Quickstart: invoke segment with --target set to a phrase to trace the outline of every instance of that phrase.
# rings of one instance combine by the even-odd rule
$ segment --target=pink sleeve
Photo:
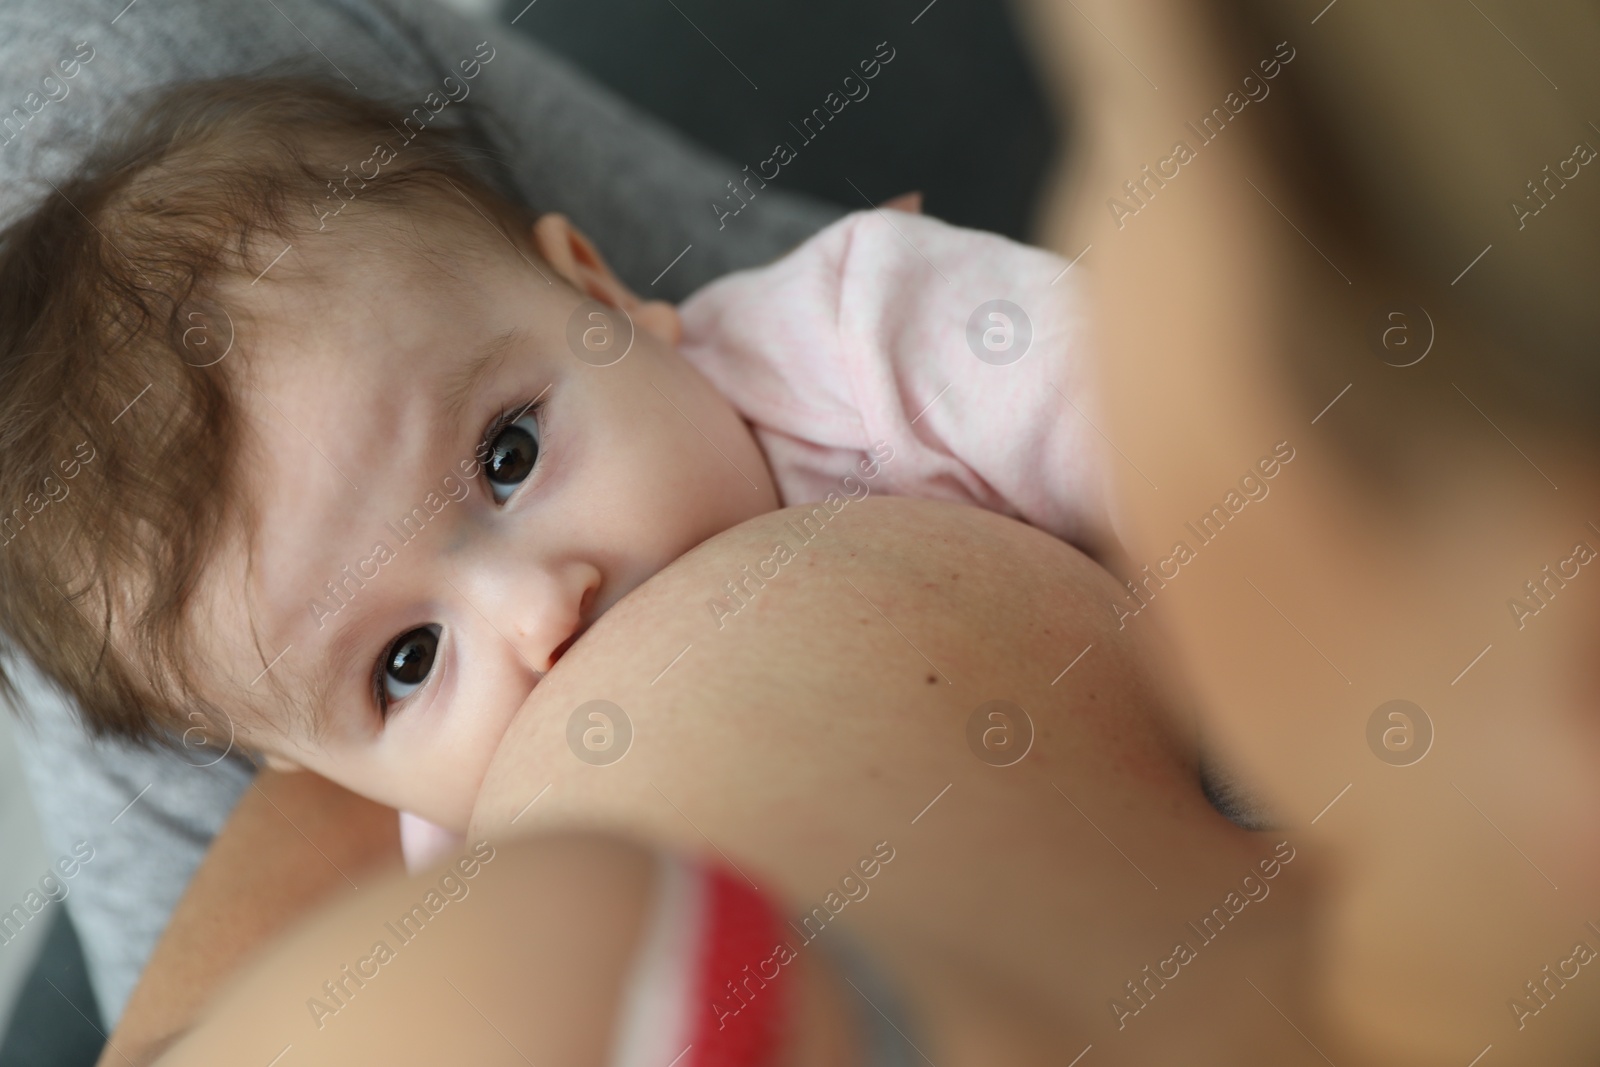
[[[891,441],[898,455],[883,471],[890,493],[958,499],[1011,515],[1085,548],[1100,547],[1110,541],[1102,439],[1092,423],[1099,423],[1082,308],[1061,258],[992,234],[962,229],[920,216],[880,213],[860,216],[842,274],[838,330],[871,437]]]
[[[861,212],[842,219],[773,266],[728,277],[704,289],[685,305],[686,354],[752,423],[773,467],[785,505],[819,501],[851,475],[874,491],[968,503],[1013,516],[1092,551],[1111,541],[1103,453],[1081,307],[1065,260],[1007,239],[900,212]]]

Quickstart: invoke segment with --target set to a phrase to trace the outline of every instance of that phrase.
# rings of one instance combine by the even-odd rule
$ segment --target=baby
[[[276,767],[302,767],[453,832],[463,830],[498,740],[535,685],[584,630],[627,593],[710,536],[777,507],[815,502],[816,525],[872,491],[963,501],[1013,515],[1093,552],[1111,546],[1078,322],[1057,256],[899,211],[865,211],[842,219],[772,266],[723,278],[678,307],[634,295],[568,219],[530,215],[491,188],[450,136],[336,88],[298,80],[235,79],[170,89],[81,175],[5,236],[0,270],[0,505],[48,495],[49,513],[6,512],[0,552],[0,626],[76,700],[97,732],[238,746]],[[727,627],[757,581],[745,576],[696,606]],[[77,457],[68,492],[55,478],[58,463]]]

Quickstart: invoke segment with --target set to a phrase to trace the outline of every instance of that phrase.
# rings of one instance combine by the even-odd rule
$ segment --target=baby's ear
[[[880,209],[889,210],[896,210],[908,213],[922,214],[923,194],[919,191],[912,191],[897,196],[878,205]]]
[[[593,243],[566,217],[558,213],[548,213],[539,217],[532,227],[532,241],[535,249],[564,279],[581,293],[614,306],[620,306],[619,297],[627,289],[615,276]]]
[[[548,213],[539,217],[533,226],[532,239],[535,250],[570,284],[582,294],[625,312],[641,327],[668,343],[676,345],[681,337],[681,324],[675,307],[666,301],[643,301],[613,273],[594,244],[564,216],[557,213]]]

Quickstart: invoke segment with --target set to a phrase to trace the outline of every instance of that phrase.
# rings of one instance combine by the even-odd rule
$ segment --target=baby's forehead
[[[485,241],[452,230],[428,215],[410,215],[400,206],[385,205],[380,211],[370,211],[340,227],[286,237],[266,232],[252,236],[246,261],[256,271],[243,271],[222,286],[220,301],[243,309],[267,336],[336,325],[353,311],[385,309],[393,305],[434,305],[442,308],[480,293],[483,274],[504,268],[505,258]]]
[[[387,245],[311,251],[303,256],[297,244],[273,271],[283,270],[290,257],[302,257],[279,278],[252,286],[247,281],[222,296],[215,332],[238,348],[230,372],[236,384],[235,404],[256,438],[271,448],[284,441],[323,441],[285,407],[291,404],[333,435],[406,383],[438,376],[459,350],[477,346],[477,325],[505,318],[507,288],[491,276],[493,264],[467,256],[426,255],[408,247]]]

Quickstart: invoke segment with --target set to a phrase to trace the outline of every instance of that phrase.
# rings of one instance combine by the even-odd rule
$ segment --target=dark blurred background
[[[1054,125],[1019,42],[1017,28],[1002,0],[785,0],[760,4],[722,0],[509,0],[497,16],[562,55],[621,96],[732,161],[730,179],[748,165],[753,173],[781,141],[797,153],[768,187],[811,193],[853,211],[915,189],[925,194],[925,211],[951,222],[1026,239],[1047,167],[1055,151]],[[102,1042],[97,1027],[70,1007],[94,1003],[75,934],[63,908],[53,908],[53,925],[0,1043],[0,1067],[91,1067]],[[795,128],[833,92],[844,98],[843,80],[876,54],[894,55],[867,84],[869,95],[846,106],[807,142]],[[471,0],[447,0],[454,6],[475,7]]]
[[[913,189],[925,192],[925,211],[953,223],[1025,238],[1053,150],[1055,125],[1020,45],[1017,26],[1002,0],[816,0],[758,3],[714,0],[507,0],[500,16],[569,59],[628,100],[735,162],[754,171],[780,141],[789,141],[799,153],[771,186],[805,191],[855,210]],[[807,144],[793,130],[832,91],[886,40],[896,56],[868,85],[871,95],[844,108]]]

